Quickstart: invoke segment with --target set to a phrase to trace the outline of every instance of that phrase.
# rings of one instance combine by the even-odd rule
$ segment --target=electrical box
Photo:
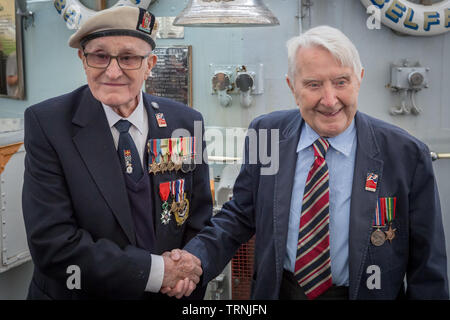
[[[23,144],[23,130],[14,131],[13,119],[0,119],[2,132],[0,130],[0,237],[0,273],[8,270],[32,259],[31,258],[28,247],[22,211],[22,191],[24,167],[25,150]],[[19,125],[23,126],[23,120]],[[13,130],[7,132],[4,130]]]
[[[390,87],[397,89],[420,89],[428,87],[428,75],[429,69],[422,67],[407,67],[393,66],[391,69],[391,80]]]

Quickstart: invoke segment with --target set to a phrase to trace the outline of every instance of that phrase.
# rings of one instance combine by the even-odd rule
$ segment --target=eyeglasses
[[[150,53],[144,56],[134,55],[130,55],[128,54],[124,55],[114,56],[102,53],[90,53],[82,52],[86,58],[87,65],[90,67],[100,69],[106,69],[110,64],[112,59],[116,59],[120,68],[124,70],[136,70],[141,68],[143,59],[149,57]]]

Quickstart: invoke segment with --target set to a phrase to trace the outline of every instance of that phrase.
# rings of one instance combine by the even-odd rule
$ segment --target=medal
[[[159,139],[155,139],[155,151],[156,156],[155,161],[156,165],[154,166],[156,171],[154,172],[157,173],[161,172],[161,140]]]
[[[124,150],[124,160],[126,169],[126,173],[128,174],[132,174],[133,171],[131,159],[131,151],[127,149],[128,150]]]
[[[371,240],[372,244],[376,246],[380,246],[383,245],[386,239],[384,232],[377,228],[371,235]]]
[[[157,151],[156,140],[154,139],[150,139],[147,144],[149,156],[148,159],[148,169],[149,173],[151,173],[155,174],[158,172],[159,168],[156,162],[156,157],[158,153]]]
[[[183,195],[183,201],[182,199],[180,207],[175,217],[176,221],[178,226],[180,226],[185,222],[188,217],[189,213],[189,202],[187,198],[186,199],[186,194]]]
[[[163,182],[165,183],[160,183],[159,188],[159,193],[162,203],[161,223],[165,225],[167,225],[170,221],[171,213],[169,207],[168,199],[170,194],[170,182]]]
[[[387,231],[385,231],[386,239],[387,240],[389,240],[390,244],[395,237],[395,231],[398,229],[392,229],[392,222],[391,224],[390,222],[389,227]]]
[[[183,146],[183,150],[184,150],[182,163],[181,170],[184,173],[188,173],[194,171],[196,167],[195,160],[195,137],[188,137],[184,139]]]
[[[387,241],[388,239],[391,244],[393,242],[392,241],[395,237],[395,231],[398,229],[392,229],[392,224],[395,218],[396,198],[397,197],[392,197],[390,198],[380,198],[379,201],[384,208],[385,208],[386,216],[386,220],[389,226],[387,231],[385,231],[386,239]]]
[[[167,168],[169,172],[173,171],[175,166],[174,162],[172,160],[173,155],[174,151],[173,144],[173,139],[169,138],[171,139],[168,139],[169,145],[169,152],[168,157]]]
[[[376,192],[378,177],[378,175],[373,173],[368,173],[367,176],[366,180],[365,189],[367,191]]]
[[[371,240],[372,244],[376,246],[380,246],[383,245],[386,239],[384,232],[380,230],[380,228],[385,226],[385,217],[384,213],[380,208],[378,201],[377,204],[375,214],[375,218],[373,223],[373,227],[377,229],[371,233]]]
[[[173,201],[171,207],[170,212],[174,214],[177,225],[180,226],[186,221],[189,215],[189,202],[187,198],[186,193],[184,193],[184,189],[185,183],[184,179],[180,179],[171,182],[171,192],[173,197]]]

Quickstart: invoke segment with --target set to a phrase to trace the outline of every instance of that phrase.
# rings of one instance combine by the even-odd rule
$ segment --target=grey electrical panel
[[[23,178],[25,150],[22,144],[17,151],[10,158],[0,175],[0,250],[0,274],[31,259],[27,243],[22,211],[21,201]],[[16,131],[0,132],[0,147],[3,147],[16,144],[23,141],[23,131]],[[2,130],[6,129],[8,123],[4,123],[6,119],[2,119]]]

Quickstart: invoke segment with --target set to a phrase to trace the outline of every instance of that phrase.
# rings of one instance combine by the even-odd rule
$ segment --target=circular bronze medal
[[[386,239],[385,233],[380,230],[381,229],[376,229],[371,235],[371,240],[372,244],[376,246],[380,246],[383,245]]]

